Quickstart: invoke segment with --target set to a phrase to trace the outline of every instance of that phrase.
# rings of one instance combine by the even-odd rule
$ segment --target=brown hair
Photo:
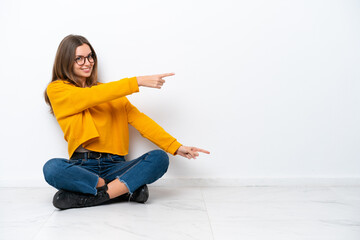
[[[76,48],[86,43],[90,48],[94,59],[94,63],[91,75],[90,77],[86,79],[85,86],[90,87],[97,84],[97,57],[95,52],[93,48],[89,42],[85,37],[78,35],[68,35],[60,43],[56,54],[52,72],[52,78],[50,83],[57,80],[64,80],[78,87],[82,87],[81,82],[78,78],[73,71],[73,67],[75,56]],[[51,114],[54,114],[49,98],[45,89],[44,95],[46,103],[50,106],[50,110]]]

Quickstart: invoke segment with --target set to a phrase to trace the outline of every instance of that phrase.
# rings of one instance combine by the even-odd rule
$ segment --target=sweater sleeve
[[[177,140],[168,133],[160,126],[154,121],[146,115],[142,113],[126,99],[126,109],[128,117],[128,122],[139,131],[142,136],[148,139],[155,144],[165,151],[169,153],[174,155],[177,150],[181,145]]]
[[[75,114],[79,113],[89,108],[133,93],[139,91],[136,77],[131,78],[125,78],[117,81],[101,84],[87,88],[81,88],[73,85],[63,80],[58,80],[50,83],[47,88],[47,93],[51,103],[56,118],[59,119]]]

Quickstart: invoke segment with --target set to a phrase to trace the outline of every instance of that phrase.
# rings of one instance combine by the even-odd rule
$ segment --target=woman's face
[[[86,44],[84,44],[76,48],[75,56],[75,60],[73,66],[73,71],[76,76],[85,83],[86,78],[90,77],[91,75],[94,63],[94,59],[92,57],[92,53],[90,47]]]

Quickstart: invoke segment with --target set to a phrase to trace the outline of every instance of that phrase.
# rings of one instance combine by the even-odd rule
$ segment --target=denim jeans
[[[109,182],[115,179],[118,179],[126,185],[131,195],[136,189],[145,184],[149,184],[154,182],[164,175],[168,169],[169,161],[168,155],[163,150],[153,150],[134,160],[128,161],[122,156],[110,154],[105,154],[105,156],[98,159],[75,159],[53,158],[46,162],[43,169],[45,180],[52,186],[59,189],[96,195],[97,191],[96,187],[100,177]]]

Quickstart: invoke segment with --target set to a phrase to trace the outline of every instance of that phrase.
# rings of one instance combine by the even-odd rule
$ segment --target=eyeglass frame
[[[83,66],[86,62],[85,58],[86,59],[87,59],[89,63],[93,63],[95,62],[95,58],[93,54],[94,53],[90,53],[88,56],[84,56],[78,55],[74,60],[79,66]],[[76,59],[80,58],[78,57],[82,57],[83,59],[83,63],[81,64],[80,65]],[[90,58],[92,58],[92,61],[90,61]]]

